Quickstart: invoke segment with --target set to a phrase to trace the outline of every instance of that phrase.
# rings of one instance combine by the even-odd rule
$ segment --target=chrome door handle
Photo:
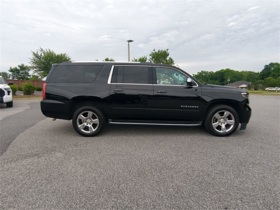
[[[167,91],[163,90],[157,90],[156,93],[167,93]]]
[[[117,93],[123,92],[123,89],[114,89],[114,92]]]

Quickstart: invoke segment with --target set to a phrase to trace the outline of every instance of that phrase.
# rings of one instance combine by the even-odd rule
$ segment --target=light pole
[[[127,40],[128,44],[128,62],[130,62],[130,43],[134,41],[132,40]]]

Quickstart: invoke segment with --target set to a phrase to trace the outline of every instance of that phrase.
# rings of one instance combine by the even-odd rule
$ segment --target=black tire
[[[9,102],[6,103],[7,107],[11,108],[12,106],[13,108],[13,101]]]
[[[105,118],[101,111],[97,108],[92,106],[87,105],[85,106],[78,107],[73,116],[72,123],[72,124],[77,133],[81,135],[86,137],[90,137],[98,135],[101,131],[105,123]]]
[[[210,109],[205,120],[204,125],[207,131],[212,134],[216,136],[228,136],[235,132],[238,127],[239,123],[239,117],[236,111],[232,107],[225,105],[217,105]]]

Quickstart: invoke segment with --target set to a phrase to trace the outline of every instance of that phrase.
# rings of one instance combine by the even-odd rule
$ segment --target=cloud
[[[131,56],[135,58],[148,55],[154,49],[169,49],[170,55],[180,67],[187,69],[192,73],[202,70],[218,70],[224,68],[243,69],[258,71],[262,70],[263,66],[271,62],[279,62],[279,35],[280,31],[279,24],[279,12],[280,6],[278,1],[272,0],[265,1],[261,0],[231,0],[227,1],[215,0],[179,0],[169,1],[165,0],[159,1],[137,0],[133,1],[123,0],[119,1],[111,0],[102,1],[92,0],[57,0],[1,0],[1,20],[0,24],[1,30],[0,43],[0,71],[7,71],[10,66],[16,66],[22,63],[28,65],[31,51],[36,51],[40,47],[53,50],[58,53],[66,53],[74,60],[102,60],[107,57],[122,61],[127,60],[127,44],[126,40],[131,39],[135,40],[131,45]]]

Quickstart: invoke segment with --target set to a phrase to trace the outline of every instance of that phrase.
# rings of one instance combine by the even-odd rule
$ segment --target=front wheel
[[[73,126],[77,133],[78,133],[83,136],[89,137],[98,135],[101,131],[105,123],[105,118],[101,111],[97,108],[89,106],[85,106],[78,108],[75,112],[72,121]]]
[[[214,135],[219,136],[228,136],[232,134],[237,128],[239,124],[239,118],[237,112],[232,107],[225,105],[219,105],[214,107],[209,111],[207,116],[205,120],[205,127],[207,131]]]

